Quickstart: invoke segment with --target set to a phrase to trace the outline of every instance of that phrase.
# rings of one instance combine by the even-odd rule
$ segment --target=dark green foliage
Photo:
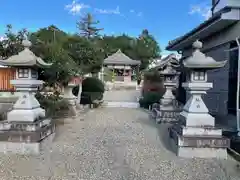
[[[93,77],[89,77],[85,79],[84,79],[82,83],[82,89],[81,100],[82,104],[86,104],[88,102],[83,102],[83,100],[84,98],[89,100],[89,104],[91,104],[96,100],[101,100],[103,98],[103,94],[105,90],[103,82],[97,78]]]
[[[68,51],[68,55],[72,58],[77,65],[80,70],[82,74],[91,72],[94,73],[99,72],[101,68],[103,60],[104,60],[104,55],[100,48],[95,45],[94,42],[87,39],[83,37],[81,37],[77,35],[72,35],[71,37],[70,35],[64,43],[64,49]]]
[[[6,36],[6,40],[0,42],[0,57],[4,59],[17,53],[23,49],[21,42],[27,36],[32,43],[31,50],[45,61],[54,64],[49,68],[40,70],[39,79],[44,80],[46,84],[53,87],[54,85],[62,86],[66,85],[73,75],[79,74],[83,75],[89,73],[98,73],[101,68],[104,59],[108,56],[113,54],[119,49],[132,59],[141,61],[141,65],[140,70],[145,69],[153,60],[155,58],[160,56],[160,49],[158,43],[154,38],[146,29],[137,37],[132,37],[126,34],[124,34],[117,36],[100,35],[99,33],[102,29],[97,27],[99,22],[94,20],[91,14],[88,14],[77,23],[78,27],[79,33],[75,34],[71,34],[67,33],[53,25],[41,28],[35,32],[29,33],[24,29],[16,33],[14,31],[11,25],[7,25],[5,36]],[[133,76],[133,80],[137,78]]]
[[[93,104],[95,100],[102,100],[103,98],[103,93],[101,92],[82,92],[81,96],[81,100],[80,104]]]
[[[161,95],[163,95],[165,91],[165,88],[163,84],[163,77],[161,77],[158,71],[149,71],[144,73],[144,80],[142,90],[142,95],[143,95],[149,91],[152,91],[157,92]]]
[[[2,41],[0,41],[0,57],[4,59],[5,59],[11,56],[16,54],[22,50],[23,50],[22,41],[24,38],[24,37],[28,35],[28,34],[26,30],[27,29],[23,29],[14,34],[13,30],[12,25],[8,24],[6,27],[5,37],[7,38]]]
[[[149,72],[145,72],[144,75],[144,80],[148,80],[152,82],[162,82],[162,80],[163,80],[158,71],[147,71]]]
[[[52,94],[44,94],[44,95],[39,92],[37,92],[35,96],[36,98],[39,102],[42,108],[46,110],[46,112],[47,116],[51,116],[52,117],[63,113],[68,111],[68,103],[61,97],[60,97],[58,93]]]
[[[80,104],[92,104],[94,100],[101,100],[103,99],[103,95],[104,91],[105,91],[103,82],[97,78],[93,77],[89,77],[85,79],[84,79],[82,83],[82,87],[81,100]],[[79,86],[75,86],[72,91],[75,96],[77,96],[79,91]]]
[[[85,92],[99,92],[104,93],[104,85],[102,81],[97,78],[93,77],[89,77],[85,79],[84,79],[82,83],[82,91]]]
[[[30,39],[32,43],[33,44],[31,49],[37,56],[41,57],[44,61],[49,62],[54,64],[51,67],[46,69],[42,69],[39,74],[39,78],[47,83],[47,85],[52,86],[55,84],[65,85],[70,80],[72,76],[79,72],[78,67],[78,66],[74,59],[70,56],[68,50],[64,48],[65,43],[68,39],[69,35],[56,27],[52,25],[53,26],[45,27],[47,28],[42,28],[36,32],[32,33],[30,37]]]
[[[140,107],[147,108],[155,103],[159,103],[160,98],[162,97],[161,94],[157,93],[159,92],[154,92],[151,91],[144,93],[143,97],[139,100]]]

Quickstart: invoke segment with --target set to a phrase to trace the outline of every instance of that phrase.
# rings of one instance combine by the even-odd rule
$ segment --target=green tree
[[[156,58],[160,57],[161,50],[157,42],[154,37],[150,34],[149,35],[148,30],[144,29],[146,30],[143,30],[139,37],[140,38],[137,38],[135,45],[135,53],[136,59],[137,59],[141,60],[141,64],[140,69],[142,70],[147,68],[149,64],[151,64],[154,60]]]
[[[51,67],[46,69],[42,69],[40,73],[40,78],[45,81],[49,85],[53,85],[57,84],[62,85],[66,85],[67,83],[74,74],[78,73],[79,70],[77,65],[70,55],[68,51],[64,48],[64,42],[68,39],[69,35],[59,29],[55,26],[54,27],[53,25],[46,28],[43,28],[36,32],[31,34],[30,39],[31,40],[33,44],[32,46],[32,50],[36,55],[40,57],[47,62],[54,63]]]
[[[90,73],[94,73],[99,72],[100,68],[101,69],[103,59],[104,57],[100,47],[99,49],[94,42],[95,41],[90,41],[87,39],[83,37],[81,37],[77,35],[73,35],[68,37],[64,44],[64,48],[68,51],[70,56],[75,62],[78,66],[81,71],[82,74]]]
[[[148,30],[143,30],[139,37],[135,38],[136,37],[131,37],[125,34],[118,36],[103,36],[102,41],[100,41],[101,46],[104,50],[105,58],[110,55],[114,53],[119,49],[124,53],[131,58],[135,60],[140,60],[141,64],[140,69],[142,70],[146,68],[154,59],[159,57],[161,51],[159,46],[157,42],[153,36],[148,33]]]
[[[4,60],[5,59],[11,56],[16,54],[22,50],[23,50],[22,41],[25,37],[26,36],[30,35],[29,34],[26,29],[23,29],[19,31],[16,33],[13,32],[13,28],[12,25],[8,24],[6,27],[5,37],[3,41],[0,42],[0,58],[1,56]]]
[[[93,14],[87,13],[85,16],[80,19],[77,23],[78,30],[80,31],[80,35],[81,35],[89,39],[93,37],[98,36],[100,31],[104,29],[103,28],[99,28],[95,27],[99,24],[99,21],[95,21],[92,15]]]

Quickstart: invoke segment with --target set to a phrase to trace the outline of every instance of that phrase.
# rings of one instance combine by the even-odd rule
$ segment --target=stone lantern
[[[210,70],[221,68],[226,64],[226,61],[217,62],[212,58],[207,56],[200,51],[202,47],[202,43],[196,40],[193,44],[194,51],[192,55],[184,60],[183,64],[185,68],[189,69],[189,73],[187,78],[187,82],[182,85],[190,94],[190,97],[180,113],[179,124],[174,125],[170,130],[170,134],[176,147],[176,151],[178,156],[184,157],[188,157],[195,158],[193,157],[208,158],[227,158],[227,148],[229,145],[229,140],[222,136],[222,129],[216,128],[215,125],[215,118],[209,114],[209,111],[202,98],[202,95],[206,94],[206,91],[212,88],[213,83],[207,81],[207,71]]]
[[[72,91],[75,86],[79,85],[80,81],[79,77],[77,76],[73,76],[72,78],[64,89],[64,99],[68,100],[70,113],[72,116],[76,116],[77,114],[77,109],[76,111],[77,103],[77,97],[73,95]]]
[[[43,141],[48,141],[52,139],[55,131],[55,126],[50,119],[45,117],[45,110],[41,108],[39,103],[34,94],[38,90],[38,86],[39,87],[43,85],[43,81],[37,80],[38,76],[37,71],[39,67],[43,67],[42,68],[51,66],[51,64],[46,63],[40,58],[35,56],[33,52],[30,51],[31,41],[25,40],[22,42],[25,49],[16,55],[12,56],[5,60],[0,60],[0,64],[16,68],[16,80],[11,80],[11,84],[15,86],[16,90],[20,92],[20,97],[13,106],[13,108],[7,115],[7,120],[0,122],[0,151],[3,151],[5,153],[9,152],[18,153],[23,153],[38,154],[40,151],[40,146]]]
[[[157,123],[171,123],[175,122],[178,118],[179,112],[179,108],[176,106],[176,102],[175,97],[172,92],[178,85],[178,77],[180,73],[178,70],[180,66],[178,60],[176,59],[174,54],[172,54],[167,57],[163,59],[159,66],[158,71],[159,71],[161,76],[163,76],[164,82],[165,92],[164,94],[160,100],[160,105],[158,104],[154,104],[152,110],[152,118],[156,120]]]

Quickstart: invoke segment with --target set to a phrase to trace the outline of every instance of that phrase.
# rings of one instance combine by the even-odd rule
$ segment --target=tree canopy
[[[108,56],[114,53],[119,49],[132,59],[141,61],[140,71],[144,69],[154,60],[152,59],[159,57],[161,52],[159,45],[153,36],[145,29],[140,33],[138,37],[134,37],[124,34],[118,36],[102,35],[99,33],[104,29],[95,27],[99,25],[99,21],[95,20],[91,14],[87,14],[77,22],[78,31],[74,34],[67,33],[54,25],[52,25],[38,29],[36,32],[29,32],[25,29],[23,29],[14,34],[12,25],[7,25],[6,29],[5,38],[4,40],[0,42],[0,57],[4,59],[12,55],[16,54],[23,49],[21,42],[24,38],[28,37],[32,44],[31,50],[38,56],[47,62],[53,63],[52,67],[48,69],[42,69],[40,72],[40,78],[49,84],[52,85],[56,83],[61,84],[66,84],[73,75],[99,72],[101,68],[104,59]]]
[[[93,14],[88,13],[80,19],[81,20],[77,22],[77,26],[79,31],[80,31],[80,35],[81,35],[89,39],[90,38],[97,36],[98,36],[100,31],[104,29],[102,28],[98,28],[95,26],[99,24],[99,21],[95,21],[93,16],[91,15]]]

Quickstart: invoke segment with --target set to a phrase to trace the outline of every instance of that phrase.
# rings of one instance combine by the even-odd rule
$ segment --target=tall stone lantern
[[[16,91],[20,92],[20,96],[14,105],[12,110],[7,114],[7,120],[0,122],[0,151],[5,153],[9,152],[25,154],[37,154],[40,152],[41,144],[45,141],[51,141],[53,137],[55,130],[55,126],[50,119],[45,117],[45,110],[41,108],[39,103],[37,99],[35,98],[34,93],[43,83],[43,81],[37,80],[38,76],[37,71],[39,67],[43,67],[42,68],[51,66],[51,64],[46,63],[40,58],[34,55],[34,53],[30,51],[31,41],[25,40],[22,42],[25,49],[16,55],[12,56],[5,60],[0,60],[0,64],[16,68],[16,79],[10,81],[16,87]]]
[[[215,125],[215,118],[209,114],[209,111],[201,96],[207,93],[205,92],[213,87],[213,83],[207,81],[207,71],[210,70],[221,68],[226,64],[226,61],[217,62],[212,58],[207,56],[200,51],[202,44],[199,40],[193,43],[194,50],[192,55],[184,60],[183,64],[185,68],[189,69],[189,73],[187,78],[187,82],[182,85],[190,94],[190,97],[180,113],[179,124],[173,126],[170,130],[170,135],[172,138],[176,148],[176,152],[178,156],[194,158],[195,157],[206,158],[227,158],[227,148],[229,145],[229,140],[222,136],[222,129],[216,128]]]
[[[161,76],[163,76],[165,90],[164,94],[160,100],[160,104],[154,104],[152,110],[152,118],[154,118],[155,119],[157,123],[175,123],[179,115],[179,110],[177,106],[176,105],[176,99],[172,92],[178,85],[178,77],[180,73],[178,70],[180,66],[178,60],[176,59],[174,54],[172,54],[162,60],[159,66],[157,66],[157,70],[158,70]]]

